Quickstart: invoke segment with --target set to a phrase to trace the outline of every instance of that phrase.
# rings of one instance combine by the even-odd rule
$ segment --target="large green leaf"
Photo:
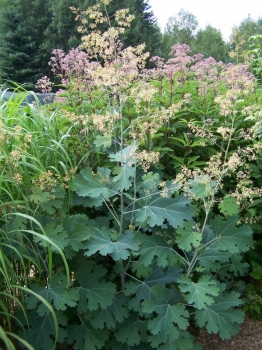
[[[218,216],[210,223],[218,239],[213,246],[221,250],[226,251],[232,253],[244,252],[248,250],[252,244],[252,230],[246,225],[241,226],[237,227],[236,226],[239,220],[239,217],[228,217],[225,222],[222,217]]]
[[[50,197],[50,193],[48,192],[44,192],[39,186],[35,185],[31,187],[32,193],[29,197],[29,200],[34,202],[36,204],[44,203],[48,201]]]
[[[105,309],[112,304],[116,292],[116,288],[115,284],[106,281],[101,278],[107,274],[107,270],[100,265],[96,265],[96,263],[92,261],[88,262],[83,262],[78,268],[76,272],[76,278],[80,285],[78,289],[80,297],[78,308],[79,312],[84,313],[88,310],[92,311],[96,310],[100,307],[103,309]]]
[[[104,149],[104,150],[110,147],[111,147],[112,141],[112,135],[110,134],[105,133],[104,135],[100,135],[96,136],[94,143],[96,147],[97,150]]]
[[[130,314],[130,316],[125,320],[117,326],[117,330],[115,333],[116,340],[123,343],[128,345],[131,346],[139,345],[139,344],[147,339],[147,323],[145,320],[141,320],[138,315],[134,314]]]
[[[186,222],[185,221],[183,229],[182,227],[177,229],[178,236],[176,237],[176,241],[180,249],[187,251],[191,251],[193,247],[194,248],[195,248],[199,246],[202,238],[202,234],[201,233],[196,231],[197,230],[193,228],[194,224],[195,223]]]
[[[84,196],[82,197],[88,196],[92,198],[101,198],[101,203],[105,199],[110,198],[118,193],[113,189],[113,185],[112,180],[110,176],[110,170],[103,168],[98,168],[96,174],[94,174],[91,168],[87,167],[87,168],[80,171],[80,175],[76,175],[75,183],[75,187],[76,193],[80,196]]]
[[[210,276],[201,276],[198,282],[194,282],[186,276],[182,276],[178,281],[181,292],[183,292],[188,303],[192,305],[198,309],[202,309],[208,305],[211,305],[214,301],[213,297],[218,296],[219,288],[215,280],[212,280]]]
[[[120,151],[114,154],[110,154],[109,157],[111,161],[114,161],[120,163],[121,166],[126,165],[131,165],[129,166],[135,165],[137,161],[136,156],[136,151],[138,147],[136,144],[136,142],[133,142],[132,144],[124,148]]]
[[[52,277],[47,286],[43,286],[34,284],[31,285],[31,289],[36,293],[46,299],[50,304],[54,306],[56,310],[66,310],[68,305],[70,307],[75,307],[79,299],[79,294],[77,288],[68,288],[68,281],[66,276],[61,273],[55,273]],[[38,299],[33,295],[29,295],[27,299],[27,303],[30,308],[34,308],[38,301]],[[43,315],[48,311],[42,303],[38,308],[38,314]]]
[[[45,225],[44,228],[47,237],[55,244],[60,248],[63,249],[68,245],[68,239],[67,241],[68,236],[67,232],[64,229],[62,225],[57,225],[55,221],[54,222],[50,222]],[[42,240],[40,236],[34,236],[34,241],[40,244],[41,246],[46,247],[48,244],[45,239],[45,235]],[[51,244],[51,248],[53,251],[57,251],[55,247]]]
[[[240,212],[240,205],[236,202],[236,198],[232,197],[229,197],[225,196],[221,202],[219,204],[219,208],[221,212],[222,213],[226,215],[231,216],[238,215]]]
[[[156,258],[156,262],[158,266],[164,267],[170,265],[168,266],[172,266],[178,261],[176,256],[167,243],[165,239],[159,236],[155,235],[149,236],[144,234],[141,238],[141,244],[139,262],[140,263],[146,266],[150,266],[155,257]]]
[[[108,333],[106,329],[100,330],[96,330],[86,321],[82,320],[81,325],[70,325],[67,330],[68,330],[68,340],[67,340],[69,344],[73,344],[73,350],[94,350],[103,349],[106,341],[108,338]]]
[[[247,262],[243,262],[243,256],[242,256],[239,254],[234,254],[230,256],[230,260],[228,264],[224,264],[226,265],[220,269],[219,273],[222,279],[226,277],[229,278],[232,278],[232,274],[234,276],[245,276],[247,273],[250,267],[250,266]]]
[[[120,191],[127,190],[132,186],[135,174],[136,168],[126,164],[123,165],[118,167],[114,167],[113,174],[116,175],[113,179],[113,181],[115,184],[115,188]]]
[[[164,343],[169,340],[173,341],[179,338],[179,329],[185,330],[189,324],[187,318],[190,316],[184,305],[180,304],[174,304],[173,302],[169,302],[169,294],[170,290],[162,288],[159,286],[152,287],[156,298],[155,300],[146,300],[142,302],[142,311],[149,314],[153,313],[157,313],[157,317],[151,318],[148,322],[148,328],[153,335],[158,335],[160,342]]]
[[[49,214],[53,214],[56,210],[57,209],[61,209],[63,206],[63,200],[65,196],[65,189],[63,188],[59,185],[57,185],[54,190],[50,194],[49,200],[46,202],[41,203],[41,205],[42,209],[46,211]]]
[[[202,350],[200,343],[198,343],[194,344],[194,337],[188,332],[179,330],[179,337],[173,341],[174,340],[168,340],[164,342],[164,343],[160,341],[159,337],[156,335],[150,335],[148,338],[151,345],[154,348],[162,350]]]
[[[221,294],[217,297],[216,297],[214,302],[211,306],[207,306],[203,309],[196,312],[195,317],[197,324],[201,327],[206,327],[208,333],[213,333],[217,334],[223,339],[228,339],[234,335],[238,333],[239,329],[238,325],[244,321],[244,312],[240,310],[232,309],[242,304],[238,293],[231,291],[233,292]]]
[[[112,234],[111,230],[106,227],[97,228],[92,228],[93,233],[92,237],[89,241],[84,244],[84,249],[86,249],[85,255],[90,256],[98,252],[103,256],[110,255],[116,261],[120,259],[126,260],[130,255],[132,251],[139,251],[139,245],[136,239],[134,234],[132,230],[127,230],[124,234],[119,236],[116,241],[112,241]]]
[[[181,273],[181,269],[177,267],[174,267],[166,269],[160,268],[156,268],[144,281],[128,282],[126,284],[125,295],[129,296],[134,295],[134,298],[129,300],[129,308],[137,311],[141,311],[141,301],[148,299],[154,299],[154,295],[152,287],[157,285],[164,286],[169,283],[176,282],[179,277],[180,277]]]
[[[176,227],[184,225],[184,221],[188,221],[192,219],[193,215],[193,206],[188,204],[192,203],[189,199],[179,194],[176,198],[164,198],[159,195],[156,199],[153,195],[152,199],[148,199],[148,200],[140,210],[136,212],[136,218],[138,222],[145,222],[152,227],[156,225],[160,226],[167,220],[171,226]]]
[[[128,299],[121,293],[117,293],[111,305],[105,309],[100,309],[90,312],[89,313],[90,322],[92,326],[96,329],[104,329],[102,328],[110,329],[114,329],[118,323],[122,322],[129,316],[129,311],[127,307]]]
[[[198,263],[198,266],[203,267],[208,272],[210,271],[215,272],[219,270],[220,270],[223,265],[224,264],[228,265],[231,254],[227,252],[221,251],[220,250],[216,248],[210,247],[211,248],[206,248],[203,253],[200,254],[197,259]]]
[[[44,314],[46,315],[41,316],[37,314],[35,310],[27,310],[27,320],[30,328],[20,332],[20,336],[29,342],[33,346],[35,350],[50,350],[54,348],[55,327],[54,326],[53,316],[49,313]],[[67,318],[59,313],[56,314],[57,320],[59,325],[63,326],[67,326]],[[67,331],[59,327],[58,340],[59,342],[63,343],[67,335]]]
[[[68,237],[67,236],[68,245],[70,246],[72,250],[77,252],[83,248],[83,242],[87,240],[88,240],[89,236],[87,229],[87,225],[88,219],[85,215],[74,215],[70,216],[66,216],[63,220],[63,225],[66,229]]]

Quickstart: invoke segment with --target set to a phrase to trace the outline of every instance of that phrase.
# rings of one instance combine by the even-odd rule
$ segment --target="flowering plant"
[[[42,171],[31,171],[31,182],[19,196],[27,196],[32,217],[23,215],[23,221],[6,220],[9,230],[29,227],[35,234],[31,240],[21,237],[26,246],[32,244],[37,247],[41,261],[29,286],[31,291],[24,300],[27,306],[26,317],[19,315],[20,325],[24,325],[21,335],[36,349],[50,349],[58,343],[81,350],[114,349],[202,349],[189,330],[190,323],[219,335],[225,340],[237,333],[245,314],[240,309],[242,288],[241,277],[246,275],[249,266],[243,258],[252,245],[252,228],[260,224],[260,211],[254,212],[253,202],[260,200],[261,190],[256,181],[261,144],[256,134],[256,124],[250,116],[258,118],[261,107],[261,97],[257,91],[255,79],[246,66],[226,65],[213,59],[204,59],[201,55],[189,56],[190,48],[186,45],[174,45],[171,50],[171,58],[166,63],[159,57],[151,58],[157,67],[145,70],[144,46],[123,49],[118,37],[132,19],[126,10],[116,13],[117,28],[112,27],[106,12],[106,6],[110,0],[102,0],[103,6],[97,5],[80,14],[73,9],[81,21],[80,30],[84,33],[82,49],[71,50],[68,54],[55,50],[49,64],[60,79],[63,90],[59,95],[58,109],[41,128],[54,135],[52,146],[42,147],[41,138],[35,130],[30,141],[38,140],[37,148],[45,150],[38,157],[46,156]],[[25,128],[17,126],[13,134],[13,139],[19,141],[5,161],[10,169],[26,166],[25,154],[18,153]],[[109,30],[100,33],[96,26],[100,23],[109,23]],[[28,112],[33,126],[35,118],[40,112],[31,108]],[[19,187],[23,182],[24,173],[21,179],[13,176]],[[36,149],[33,142],[27,144],[27,151]],[[7,145],[7,135],[3,133],[2,142]],[[94,29],[86,34],[85,28]]]

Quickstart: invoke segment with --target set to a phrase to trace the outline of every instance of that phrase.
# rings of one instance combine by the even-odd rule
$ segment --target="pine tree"
[[[41,46],[43,39],[43,31],[50,14],[45,6],[45,0],[36,0],[32,1],[28,0],[14,0],[7,3],[3,2],[0,11],[0,75],[3,80],[12,81],[22,84],[34,84],[36,80],[47,72],[46,60],[47,56],[45,52],[41,50]]]
[[[13,81],[22,84],[26,83],[31,84],[30,89],[34,86],[37,80],[44,75],[49,75],[50,70],[48,64],[51,52],[55,48],[59,48],[67,52],[72,48],[78,47],[81,42],[81,36],[77,29],[79,23],[75,21],[75,17],[69,7],[74,6],[83,10],[94,4],[101,3],[97,0],[0,0],[0,76],[2,80]],[[121,39],[125,47],[130,46],[135,46],[142,43],[146,43],[146,50],[153,55],[159,55],[161,42],[161,33],[156,23],[155,17],[148,4],[148,0],[114,0],[108,6],[109,14],[113,14],[116,10],[123,8],[129,8],[131,14],[135,14],[135,19],[130,28]]]

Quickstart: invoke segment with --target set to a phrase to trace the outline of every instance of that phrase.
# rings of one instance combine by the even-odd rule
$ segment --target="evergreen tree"
[[[98,0],[0,0],[0,75],[1,79],[14,81],[21,84],[26,83],[30,83],[34,85],[37,80],[44,75],[49,75],[50,70],[48,64],[51,52],[54,48],[58,48],[68,52],[71,48],[79,46],[81,42],[81,36],[77,30],[79,23],[75,20],[75,16],[69,8],[71,6],[84,10],[93,5],[101,2]],[[156,24],[156,20],[148,4],[148,0],[114,0],[108,6],[109,14],[113,15],[116,10],[123,8],[129,8],[131,14],[135,14],[135,18],[131,26],[121,39],[125,47],[130,46],[135,46],[145,42],[147,51],[154,55],[160,55],[161,33],[159,28]]]

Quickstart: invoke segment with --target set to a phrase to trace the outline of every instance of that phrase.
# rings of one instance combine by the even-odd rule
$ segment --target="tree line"
[[[21,84],[26,84],[31,90],[38,79],[45,75],[50,76],[50,69],[48,63],[52,49],[58,48],[67,52],[72,48],[78,47],[81,42],[81,34],[78,30],[79,23],[75,20],[75,16],[70,9],[72,6],[82,11],[98,3],[98,0],[0,0],[0,83],[11,81]],[[156,18],[147,0],[116,0],[108,5],[109,16],[113,14],[117,9],[128,8],[135,17],[130,27],[120,39],[126,47],[145,43],[150,56],[160,56],[168,59],[171,46],[178,43],[190,45],[193,54],[200,53],[207,57],[211,56],[218,61],[238,63],[243,62],[249,45],[248,39],[251,35],[262,34],[262,17],[255,21],[249,17],[241,22],[238,27],[233,28],[230,42],[225,42],[220,31],[210,25],[203,29],[198,29],[198,22],[196,16],[182,9],[169,19],[162,34]]]

